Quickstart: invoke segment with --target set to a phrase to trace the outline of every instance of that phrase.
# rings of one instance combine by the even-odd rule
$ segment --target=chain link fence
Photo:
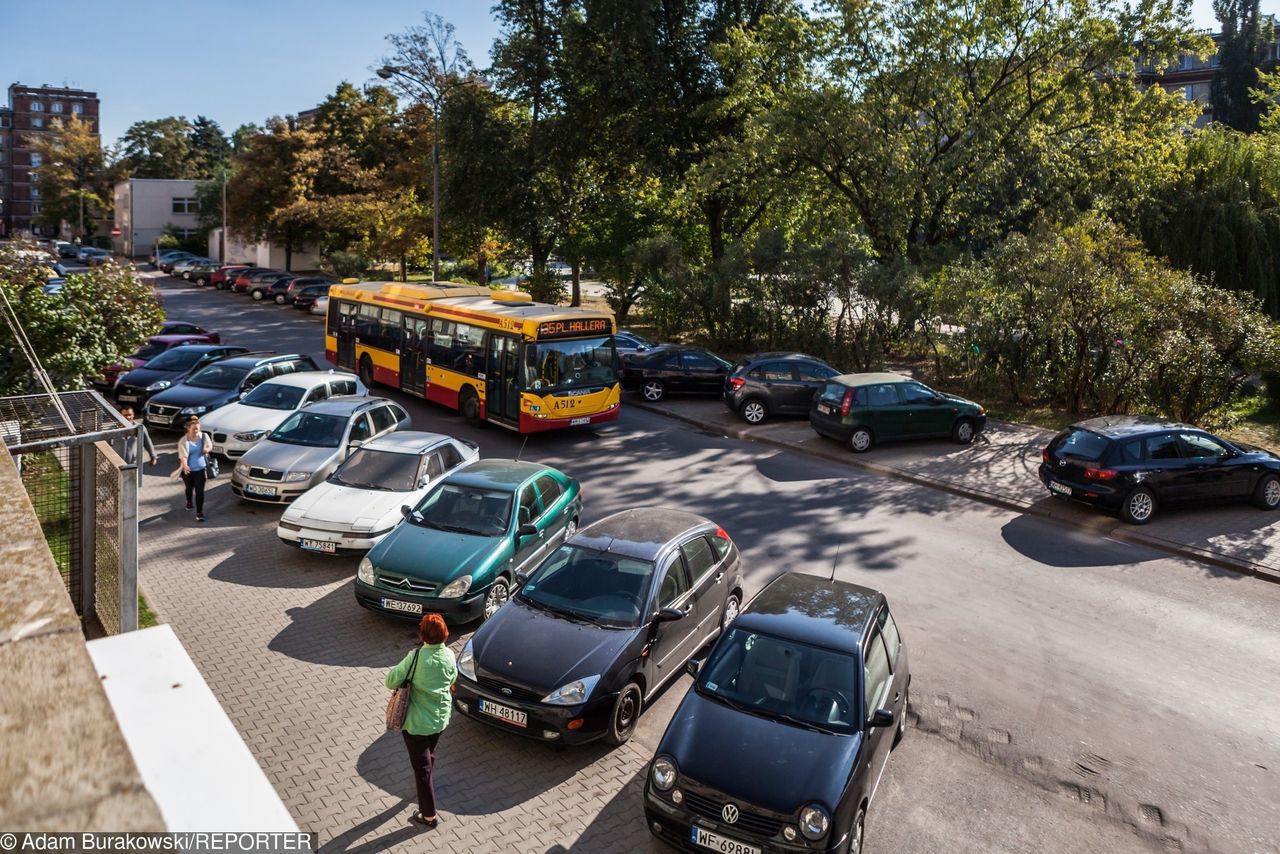
[[[137,468],[123,459],[126,442],[137,435],[137,428],[129,424],[95,391],[59,393],[56,400],[45,394],[0,398],[0,436],[17,462],[25,490],[33,505],[68,592],[88,634],[113,634],[136,629],[138,616],[137,575]]]

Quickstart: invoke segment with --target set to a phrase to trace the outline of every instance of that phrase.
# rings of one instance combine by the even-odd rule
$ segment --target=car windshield
[[[153,358],[144,365],[145,368],[157,370],[172,371],[187,370],[194,366],[204,355],[204,351],[188,350],[180,347],[168,350]]]
[[[510,492],[487,489],[460,484],[446,483],[428,496],[417,508],[421,520],[414,518],[414,523],[441,530],[492,537],[501,536],[507,532],[511,516],[514,495]]]
[[[625,557],[570,545],[561,545],[538,569],[518,593],[518,598],[534,606],[567,616],[581,618],[603,625],[617,627],[640,626],[655,566],[649,561]]]
[[[543,342],[537,343],[532,365],[528,366],[528,387],[535,390],[573,389],[610,384],[616,381],[614,366],[616,353],[612,337]]]
[[[316,447],[340,447],[349,420],[346,416],[328,415],[304,411],[298,411],[288,418],[269,434],[269,438],[275,442]]]
[[[416,454],[401,453],[365,448],[361,448],[351,455],[334,473],[328,480],[332,483],[350,487],[401,492],[411,491],[417,487],[423,457]]]
[[[143,360],[149,360],[162,353],[167,349],[167,343],[151,341],[139,349],[133,356]]]
[[[238,387],[248,372],[248,367],[237,367],[215,364],[202,369],[190,378],[185,384],[196,387],[223,390],[229,390]]]
[[[1087,461],[1096,461],[1100,460],[1108,445],[1108,441],[1105,437],[1081,428],[1070,428],[1057,437],[1052,444],[1051,450],[1062,456]]]
[[[744,712],[804,727],[812,727],[836,733],[852,733],[860,730],[860,699],[861,686],[857,659],[852,655],[734,627],[718,643],[696,682],[698,693],[715,698]]]
[[[275,410],[290,411],[296,409],[307,389],[278,383],[262,383],[255,388],[239,402],[244,405]]]

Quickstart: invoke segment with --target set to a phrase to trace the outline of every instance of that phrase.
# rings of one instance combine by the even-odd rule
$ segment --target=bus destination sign
[[[541,340],[594,335],[607,335],[612,333],[612,324],[609,318],[587,318],[578,319],[547,321],[539,324],[537,337]]]

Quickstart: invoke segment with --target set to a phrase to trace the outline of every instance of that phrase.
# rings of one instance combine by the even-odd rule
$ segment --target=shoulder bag
[[[388,700],[386,711],[386,729],[391,730],[399,730],[403,728],[407,715],[410,699],[410,685],[412,681],[421,647],[420,645],[414,654],[410,670],[401,685],[394,690]]]

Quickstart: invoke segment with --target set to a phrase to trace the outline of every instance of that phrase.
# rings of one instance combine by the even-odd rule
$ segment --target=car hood
[[[861,734],[828,735],[742,712],[703,696],[691,687],[669,725],[656,752],[673,757],[679,773],[735,798],[781,813],[792,813],[809,802],[818,802],[834,813],[854,768],[863,738]]]
[[[955,404],[963,406],[971,407],[975,409],[980,409],[981,405],[975,402],[959,396],[948,394],[942,394],[942,397],[949,402]]]
[[[291,410],[285,411],[245,405],[237,401],[220,408],[215,414],[203,419],[203,429],[208,432],[245,432],[255,430],[273,430],[294,412]]]
[[[546,694],[575,679],[603,674],[602,684],[608,685],[608,677],[626,647],[641,629],[631,628],[609,628],[567,620],[514,598],[478,629],[472,640],[476,668],[501,679]]]
[[[190,406],[203,405],[210,408],[220,406],[236,398],[239,393],[238,389],[227,390],[203,388],[180,384],[163,391],[151,398],[153,402],[165,405],[185,407]]]
[[[1236,447],[1251,457],[1255,457],[1261,460],[1276,461],[1280,461],[1280,456],[1270,450],[1249,444],[1235,443]]]
[[[162,380],[177,381],[186,374],[187,370],[162,370],[143,368],[138,368],[121,375],[121,383],[144,389],[149,385]]]
[[[491,537],[444,531],[414,524],[405,524],[400,526],[370,552],[369,559],[376,567],[414,578],[443,585],[464,574],[473,575],[472,590],[487,585],[489,580],[488,570],[505,543],[511,542],[508,536]]]
[[[282,443],[267,438],[254,445],[239,461],[251,466],[283,471],[299,471],[316,472],[340,461],[341,449],[328,447],[312,447]]]
[[[374,525],[374,530],[382,530],[400,522],[400,507],[404,505],[415,506],[420,499],[422,493],[372,490],[353,487],[327,482],[323,482],[309,490],[296,500],[284,514],[285,518],[294,522],[306,520],[349,526],[357,522]]]

